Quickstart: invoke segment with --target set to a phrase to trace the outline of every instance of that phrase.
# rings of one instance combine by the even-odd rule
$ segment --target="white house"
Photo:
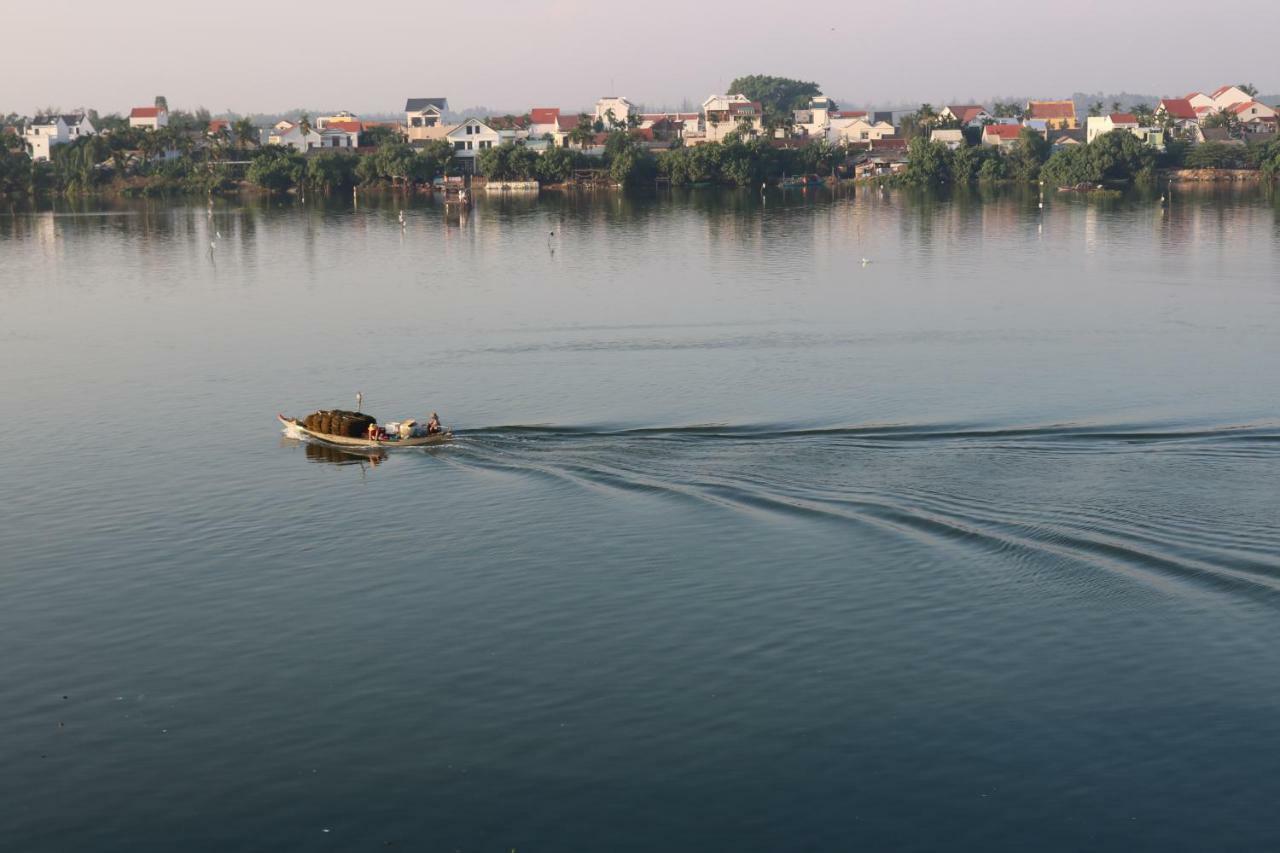
[[[1230,108],[1230,112],[1234,113],[1244,130],[1251,133],[1271,133],[1276,131],[1277,123],[1277,111],[1271,107],[1255,100],[1238,103]]]
[[[848,117],[842,116],[830,120],[826,139],[834,145],[849,144],[859,144],[868,145],[885,137],[894,135],[895,129],[893,125],[884,121],[871,122],[866,117]]]
[[[1192,110],[1217,109],[1217,105],[1213,98],[1202,92],[1192,92],[1179,99],[1171,99],[1174,100],[1183,100],[1187,101]]]
[[[819,95],[810,99],[808,106],[804,109],[793,111],[793,123],[797,130],[808,136],[821,136],[825,135],[832,116],[837,114],[838,106],[833,100],[825,96]]]
[[[1219,87],[1211,96],[1214,107],[1219,110],[1226,110],[1240,103],[1253,100],[1252,96],[1235,86],[1228,86]]]
[[[955,128],[953,129],[936,129],[931,132],[930,141],[936,143],[941,143],[945,145],[951,150],[955,150],[965,145],[965,140],[963,130]]]
[[[131,111],[129,119],[129,127],[155,130],[168,125],[168,113],[165,108],[154,107],[134,107]]]
[[[297,151],[304,154],[311,149],[321,147],[322,143],[321,133],[313,128],[308,129],[304,132],[303,126],[294,125],[285,130],[273,130],[268,137],[269,144],[292,147]]]
[[[947,105],[938,114],[944,120],[954,120],[963,127],[982,127],[995,119],[983,105]]]
[[[447,132],[444,138],[454,146],[454,156],[465,173],[473,173],[475,169],[475,159],[479,151],[494,147],[501,144],[501,134],[478,118],[468,118]]]
[[[51,158],[53,146],[73,142],[83,136],[94,135],[97,131],[84,113],[37,116],[28,124],[24,132],[24,138],[33,160],[47,160]]]
[[[749,136],[759,135],[763,130],[763,111],[760,103],[749,99],[739,93],[730,95],[712,95],[703,102],[702,107],[704,136],[702,141],[711,142],[721,141],[732,132],[740,131]]]
[[[612,115],[613,121],[624,126],[629,116],[636,111],[635,107],[626,97],[612,96],[606,96],[599,99],[595,106],[594,119],[603,122],[606,130],[610,130],[610,115]]]
[[[24,140],[33,160],[39,161],[51,159],[53,146],[70,142],[67,124],[61,115],[35,116],[26,127],[24,134]]]
[[[97,133],[96,129],[85,113],[76,113],[74,114],[65,114],[62,117],[68,128],[68,132],[71,142],[83,136],[95,135]]]
[[[1133,132],[1138,130],[1140,125],[1135,115],[1126,113],[1113,113],[1108,115],[1098,116],[1088,116],[1086,122],[1086,142],[1091,143],[1098,137],[1117,129],[1124,129]]]
[[[331,125],[323,128],[318,131],[320,138],[318,149],[351,149],[358,146],[359,131]]]
[[[554,137],[559,128],[558,120],[561,112],[559,108],[532,108],[530,112],[530,118],[529,133],[532,138],[541,138],[549,134]]]
[[[411,142],[432,139],[444,138],[450,128],[444,124],[444,116],[448,109],[447,98],[408,98],[405,107],[407,136]]]

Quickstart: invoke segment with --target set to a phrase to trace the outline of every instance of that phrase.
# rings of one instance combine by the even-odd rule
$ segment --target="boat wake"
[[[622,496],[639,494],[689,501],[766,520],[802,519],[855,526],[928,545],[971,549],[1027,566],[1092,567],[1164,588],[1234,590],[1280,599],[1280,512],[1275,483],[1280,482],[1280,423],[1247,423],[1222,425],[1059,424],[1006,427],[954,424],[776,428],[711,424],[676,427],[572,427],[519,425],[465,431],[449,463],[469,468],[551,478],[569,487]]]

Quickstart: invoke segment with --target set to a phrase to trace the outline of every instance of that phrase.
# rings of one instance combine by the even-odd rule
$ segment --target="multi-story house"
[[[410,98],[406,100],[405,111],[406,117],[405,122],[406,134],[410,142],[444,138],[448,133],[452,126],[445,123],[444,117],[448,109],[447,98]]]
[[[480,151],[498,146],[502,141],[501,134],[483,121],[476,118],[466,118],[465,120],[448,131],[444,138],[454,146],[454,157],[464,173],[470,174],[475,172],[475,160]]]
[[[36,116],[27,126],[23,137],[33,160],[49,160],[52,155],[52,148],[57,145],[73,142],[81,137],[95,134],[96,130],[86,115],[82,113],[70,114]]]
[[[710,142],[722,141],[726,136],[736,131],[746,136],[755,136],[763,133],[763,112],[760,102],[751,100],[740,94],[712,95],[703,102],[702,107],[704,136],[701,141]]]

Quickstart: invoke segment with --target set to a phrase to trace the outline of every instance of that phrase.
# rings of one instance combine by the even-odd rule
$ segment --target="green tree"
[[[403,142],[403,137],[393,128],[382,125],[366,126],[360,132],[360,146],[377,147],[388,144]]]
[[[1247,164],[1247,148],[1238,144],[1215,142],[1206,142],[1190,148],[1185,156],[1185,167],[1193,169],[1214,168],[1231,169],[1244,168]]]
[[[1237,115],[1227,110],[1218,110],[1208,115],[1201,123],[1202,128],[1225,128],[1232,137],[1239,138],[1242,132],[1241,124]]]
[[[567,135],[567,141],[580,145],[578,146],[584,149],[588,143],[594,139],[596,131],[591,118],[588,114],[583,113],[578,115],[578,121],[574,128]]]
[[[477,159],[477,171],[494,181],[513,181],[534,179],[538,155],[524,147],[508,142],[501,145],[481,150]]]
[[[1004,178],[1004,162],[996,146],[984,145],[962,146],[954,152],[952,159],[952,174],[956,185],[971,184],[978,181],[989,181]]]
[[[1090,180],[1115,182],[1130,181],[1139,178],[1150,177],[1155,167],[1155,151],[1129,131],[1120,129],[1099,136],[1085,147],[1090,167]]]
[[[932,142],[923,136],[917,136],[908,143],[908,164],[902,179],[907,183],[919,186],[937,186],[952,182],[953,153],[944,143]]]
[[[334,151],[317,154],[306,161],[306,183],[311,189],[326,193],[338,190],[348,189],[357,182],[356,170],[361,158],[353,153],[342,151]]]
[[[249,147],[260,147],[260,136],[259,131],[250,118],[244,117],[235,121],[232,125],[232,132],[236,146],[242,149]]]
[[[271,192],[284,192],[301,184],[306,174],[306,159],[291,148],[271,145],[263,147],[255,154],[246,174],[247,179],[252,183]]]
[[[1023,128],[1016,143],[1006,156],[1006,170],[1012,179],[1025,182],[1037,180],[1042,166],[1049,158],[1051,149],[1047,141],[1037,132],[1029,128]]]
[[[406,143],[400,142],[382,146],[374,154],[369,155],[374,161],[377,175],[381,178],[388,179],[394,184],[408,184],[431,177],[424,174],[425,163],[418,157],[414,149]]]
[[[766,118],[778,118],[791,115],[793,110],[804,108],[810,99],[821,94],[821,90],[817,83],[804,81],[783,77],[764,75],[747,75],[733,80],[729,85],[728,94],[741,94],[751,100],[760,102]]]
[[[1257,87],[1251,83],[1242,83],[1237,85],[1236,87],[1252,98],[1256,98],[1259,93],[1259,91]]]
[[[1010,101],[997,101],[993,106],[993,115],[998,118],[1013,118],[1021,121],[1025,116],[1025,109],[1021,103]]]
[[[541,182],[547,184],[554,184],[567,182],[572,176],[575,165],[575,158],[573,152],[566,148],[560,147],[547,149],[538,159],[535,169],[536,178]]]
[[[1053,153],[1042,169],[1040,175],[1046,185],[1053,187],[1071,186],[1095,180],[1086,145],[1072,145],[1063,147]]]
[[[426,142],[424,146],[418,150],[417,155],[421,162],[418,171],[427,181],[439,176],[449,174],[454,163],[455,151],[451,143],[443,139],[437,139]]]
[[[650,182],[654,179],[656,168],[653,157],[643,146],[632,144],[620,150],[609,161],[610,178],[616,183],[625,187],[635,186]]]

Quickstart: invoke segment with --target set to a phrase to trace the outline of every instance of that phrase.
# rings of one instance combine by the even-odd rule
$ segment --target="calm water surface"
[[[17,851],[606,850],[1266,850],[1280,843],[1280,217],[1273,201],[1245,194],[1176,195],[1172,204],[1023,197],[929,199],[904,195],[699,195],[488,201],[459,223],[424,201],[193,206],[147,203],[0,212],[0,413],[10,435],[0,468],[0,848]],[[380,418],[440,413],[460,434],[448,449],[355,459],[282,439],[273,414],[352,405],[356,389]]]

